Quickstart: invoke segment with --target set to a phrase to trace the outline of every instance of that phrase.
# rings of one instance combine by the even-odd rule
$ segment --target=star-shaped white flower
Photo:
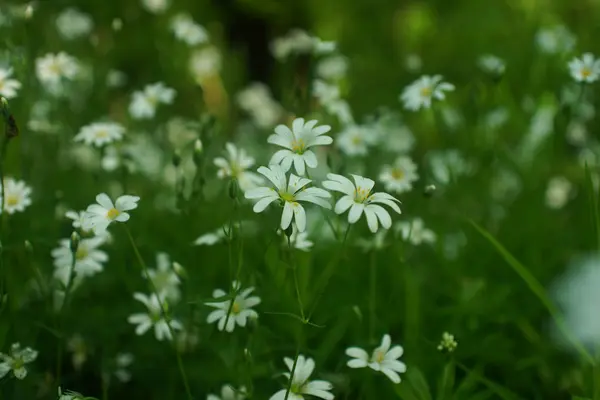
[[[247,398],[246,393],[246,389],[243,385],[239,389],[235,390],[229,385],[223,385],[221,391],[221,395],[219,396],[213,394],[209,394],[206,400],[244,400]]]
[[[596,59],[593,54],[589,53],[584,53],[581,58],[574,58],[568,65],[571,75],[575,81],[580,82],[590,83],[594,82],[599,79],[600,73],[600,59]]]
[[[375,349],[370,356],[365,350],[357,347],[351,347],[346,350],[346,354],[353,358],[347,362],[347,366],[351,368],[363,368],[368,367],[376,371],[380,371],[388,377],[393,382],[397,384],[401,382],[399,374],[406,372],[406,365],[402,362],[397,360],[403,355],[403,348],[400,346],[395,346],[390,349],[391,345],[391,337],[387,334],[383,336],[381,345]]]
[[[21,87],[21,83],[15,79],[11,79],[13,72],[12,68],[4,69],[6,68],[0,68],[0,95],[7,99],[11,99],[16,97],[18,92]]]
[[[74,137],[74,141],[79,142],[83,142],[88,145],[92,145],[96,147],[100,147],[118,141],[122,139],[125,131],[125,128],[119,124],[110,122],[98,122],[82,127],[78,134]]]
[[[219,168],[217,175],[220,179],[233,178],[237,179],[240,189],[244,192],[255,187],[260,184],[264,183],[263,178],[254,172],[248,171],[255,163],[255,159],[249,156],[244,149],[238,148],[233,143],[226,143],[225,147],[228,154],[228,158],[220,157],[215,158],[213,162]]]
[[[330,400],[334,400],[334,395],[330,392],[334,386],[330,382],[322,380],[318,380],[310,381],[309,379],[314,370],[315,366],[314,360],[310,358],[306,358],[302,355],[298,355],[296,364],[294,369],[294,360],[286,357],[284,361],[289,371],[283,375],[292,380],[287,400],[304,400],[306,395],[313,396],[321,399]],[[286,385],[286,388],[279,391],[269,398],[271,400],[282,400],[286,399],[286,394],[288,390]],[[291,375],[292,369],[294,372],[292,377]]]
[[[293,121],[291,129],[284,125],[279,125],[275,127],[275,133],[268,137],[268,142],[286,148],[276,152],[270,160],[270,164],[280,164],[285,172],[289,171],[293,163],[297,174],[301,176],[305,175],[307,165],[310,168],[316,168],[318,164],[317,157],[310,148],[315,146],[332,144],[333,140],[330,136],[323,135],[331,130],[331,127],[327,125],[317,126],[318,120],[312,120],[305,122],[304,118],[297,118]]]
[[[418,179],[417,168],[416,164],[408,156],[401,156],[396,159],[393,165],[384,165],[379,178],[384,185],[386,190],[397,193],[401,193],[411,191],[413,187],[412,183]]]
[[[405,221],[400,222],[395,226],[395,230],[401,233],[403,240],[407,240],[414,245],[418,245],[425,243],[434,244],[436,241],[436,234],[431,230],[426,228],[422,219],[420,218],[416,218],[409,222]]]
[[[96,200],[98,204],[92,204],[87,208],[83,226],[85,230],[93,229],[94,233],[97,235],[105,231],[111,223],[115,221],[120,222],[126,222],[131,216],[126,212],[135,209],[140,198],[136,196],[125,195],[121,196],[113,203],[107,194],[102,193],[96,196]]]
[[[167,322],[163,313],[163,309],[167,310],[167,304],[164,299],[160,299],[154,294],[148,296],[142,293],[135,292],[134,298],[143,303],[146,307],[148,312],[133,314],[128,317],[128,322],[137,326],[135,331],[137,335],[143,335],[153,326],[156,339],[160,341],[166,339],[170,341],[173,339],[169,326],[174,330],[181,330],[184,328],[178,320],[171,319]]]
[[[38,352],[28,347],[21,349],[20,344],[15,342],[11,347],[9,355],[0,352],[0,360],[2,361],[0,364],[0,378],[3,378],[8,372],[12,370],[14,376],[18,379],[23,380],[27,375],[27,369],[25,368],[25,364],[33,362],[37,358]]]
[[[323,182],[323,186],[330,190],[340,192],[344,195],[337,202],[334,209],[337,214],[341,214],[349,210],[348,218],[348,222],[352,224],[356,223],[364,212],[369,228],[373,233],[377,232],[380,223],[385,229],[389,229],[392,223],[390,214],[379,204],[387,205],[400,215],[401,211],[398,205],[401,202],[389,194],[383,192],[371,193],[375,183],[373,180],[353,174],[354,183],[344,176],[329,173],[326,178],[330,179]]]
[[[31,205],[31,197],[32,189],[25,182],[11,178],[4,178],[4,186],[5,184],[4,193],[5,197],[4,204],[4,210],[9,214],[13,214],[16,212],[23,212],[27,207]]]
[[[331,206],[327,200],[331,197],[330,193],[322,189],[314,187],[304,188],[313,181],[290,174],[288,183],[284,171],[280,165],[271,165],[271,166],[258,168],[258,172],[265,176],[275,187],[261,187],[250,190],[245,193],[245,197],[248,199],[258,200],[254,206],[253,211],[259,213],[265,210],[268,205],[276,201],[280,201],[284,207],[280,225],[283,230],[287,229],[294,218],[298,231],[303,232],[306,228],[306,213],[303,207],[299,202],[310,202],[330,210]]]
[[[415,81],[405,88],[400,98],[404,104],[404,106],[407,110],[416,111],[422,108],[430,108],[432,104],[433,99],[441,100],[445,100],[445,92],[454,90],[455,86],[446,82],[442,82],[442,76],[440,75],[431,76],[425,75]]]
[[[180,291],[179,287],[180,283],[180,279],[172,265],[169,255],[163,252],[159,252],[156,256],[156,269],[149,269],[148,273],[158,293],[171,302],[177,302],[180,298]],[[146,278],[146,274],[142,275]]]
[[[213,323],[218,321],[217,328],[221,331],[225,330],[232,333],[236,324],[242,327],[246,326],[248,319],[258,318],[258,313],[252,308],[260,304],[261,300],[258,296],[249,296],[254,291],[254,287],[250,287],[240,291],[241,287],[241,282],[234,281],[231,286],[237,294],[231,305],[231,300],[227,300],[218,302],[210,302],[205,304],[218,309],[209,314],[207,318],[207,323]],[[228,294],[221,289],[217,289],[213,291],[213,298],[222,298]]]
[[[134,119],[148,119],[153,118],[156,112],[156,108],[161,104],[171,104],[175,98],[176,92],[174,89],[168,87],[161,82],[148,85],[141,91],[137,91],[133,93],[131,102],[129,108],[129,112]]]
[[[79,279],[93,276],[103,270],[103,266],[108,260],[108,254],[98,248],[105,243],[105,237],[92,237],[94,238],[80,239],[75,256],[75,276]],[[59,247],[55,248],[51,253],[54,259],[54,266],[55,268],[54,277],[63,283],[63,285],[67,285],[71,272],[73,257],[71,249],[71,239],[61,239]]]

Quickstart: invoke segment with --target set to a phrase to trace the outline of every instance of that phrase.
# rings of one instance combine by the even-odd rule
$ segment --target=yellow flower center
[[[80,246],[77,250],[77,251],[75,256],[77,260],[81,260],[85,259],[88,255],[89,253],[87,248]]]
[[[429,86],[421,88],[420,93],[422,97],[429,97],[431,96],[433,91],[431,87]]]
[[[399,180],[403,179],[405,175],[403,170],[399,168],[394,168],[393,170],[392,168],[391,174],[394,179]]]
[[[241,312],[241,308],[240,304],[236,301],[234,301],[231,309],[231,313],[235,315],[239,314]]]
[[[96,132],[96,137],[99,138],[107,138],[109,136],[107,131],[105,130],[100,130]]]
[[[295,202],[295,197],[293,194],[285,192],[286,193],[280,193],[280,198],[287,202]]]
[[[54,73],[52,74],[60,75],[61,73],[61,68],[59,63],[55,61],[54,61],[50,63],[48,68],[50,72]]]
[[[351,141],[353,145],[357,145],[361,143],[362,141],[361,137],[357,136],[353,136],[355,137],[352,137]]]
[[[380,350],[376,350],[374,353],[372,358],[374,362],[381,363],[384,361],[385,357],[385,352],[384,352]]]
[[[583,67],[581,70],[581,74],[583,78],[587,78],[591,76],[592,75],[592,71],[588,68],[587,67]]]
[[[111,208],[107,213],[106,215],[109,219],[113,220],[119,216],[120,215],[120,211],[115,208]]]
[[[296,153],[301,154],[303,154],[306,149],[306,145],[303,139],[295,139],[297,140],[293,140],[291,144],[292,150],[293,151]]]
[[[370,190],[364,189],[360,187],[357,187],[355,191],[355,201],[361,203],[363,203],[368,200],[368,199],[370,195]]]
[[[19,200],[18,196],[11,194],[6,197],[6,206],[15,206],[18,204]]]

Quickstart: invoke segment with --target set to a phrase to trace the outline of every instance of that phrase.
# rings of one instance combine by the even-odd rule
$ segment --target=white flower
[[[166,339],[170,341],[173,340],[169,327],[174,330],[181,330],[183,328],[180,322],[174,319],[166,320],[162,310],[167,310],[167,304],[163,299],[159,299],[154,293],[150,296],[136,292],[134,298],[143,303],[146,307],[149,313],[140,313],[131,315],[127,318],[129,323],[137,325],[135,332],[138,335],[143,335],[153,326],[156,339],[160,341]]]
[[[303,251],[309,251],[313,247],[314,243],[308,239],[308,232],[299,232],[295,224],[292,227],[292,232],[289,239],[289,242],[293,248]],[[282,233],[284,242],[284,246],[288,246],[288,239],[284,232],[280,232]]]
[[[127,81],[127,75],[123,72],[119,70],[112,69],[107,72],[106,79],[106,85],[111,88],[113,88],[122,87]]]
[[[200,25],[194,22],[190,15],[183,13],[181,13],[172,18],[171,23],[171,29],[176,37],[178,39],[190,46],[195,46],[208,41],[208,35],[205,29]]]
[[[110,122],[98,122],[82,127],[79,132],[73,139],[77,142],[83,142],[88,145],[99,147],[121,140],[125,132],[125,128],[119,124]]]
[[[4,204],[4,210],[9,214],[13,214],[16,212],[23,212],[27,207],[31,205],[31,195],[32,189],[25,182],[11,178],[4,178],[4,193],[5,197]]]
[[[458,150],[451,149],[448,150],[432,152],[429,157],[429,161],[431,172],[436,181],[440,183],[446,184],[460,176],[470,173],[473,169],[472,164],[464,159],[462,155]]]
[[[299,29],[291,29],[285,37],[277,38],[271,43],[271,50],[275,58],[279,60],[283,60],[293,53],[298,54],[304,54],[309,53],[313,50],[315,42],[313,37],[304,31]]]
[[[176,94],[175,90],[166,86],[161,82],[148,85],[141,91],[137,91],[133,93],[132,100],[129,106],[129,112],[134,119],[149,119],[154,117],[157,108],[159,104],[171,104],[173,101]]]
[[[167,9],[170,3],[170,0],[141,0],[142,6],[149,12],[156,14],[160,14],[164,13]]]
[[[354,359],[347,361],[347,366],[351,368],[363,368],[368,367],[376,371],[380,371],[396,384],[402,382],[399,373],[406,373],[406,365],[402,362],[398,360],[403,354],[403,348],[400,346],[395,346],[390,349],[391,345],[391,337],[387,334],[383,336],[381,345],[373,351],[371,356],[363,349],[356,347],[351,347],[346,350],[346,354]]]
[[[83,228],[87,230],[92,229],[96,235],[103,232],[107,229],[109,224],[115,221],[120,222],[126,222],[131,216],[126,212],[135,209],[140,198],[136,196],[124,195],[117,198],[114,204],[107,194],[102,193],[96,196],[96,202],[99,204],[91,204],[86,210],[86,214]]]
[[[240,188],[244,192],[255,187],[265,181],[256,172],[246,171],[253,166],[255,162],[254,158],[249,156],[244,149],[239,149],[233,144],[228,142],[225,146],[228,154],[228,158],[218,157],[214,159],[214,164],[219,168],[217,175],[220,179],[233,178],[237,180]]]
[[[345,154],[349,156],[363,156],[368,155],[369,147],[375,144],[377,136],[374,130],[365,126],[355,125],[351,125],[339,134],[336,140],[336,146]]]
[[[321,78],[327,80],[338,80],[344,78],[346,75],[348,67],[348,62],[345,56],[338,55],[333,55],[319,61],[316,68],[316,75]]]
[[[78,62],[75,58],[63,52],[56,54],[52,54],[50,53],[40,58],[36,59],[36,74],[41,83],[50,87],[59,85],[63,79],[72,80],[76,77],[80,69]]]
[[[329,193],[322,189],[314,187],[304,188],[313,181],[309,179],[303,178],[290,174],[289,181],[286,186],[286,176],[284,170],[278,165],[270,165],[272,166],[258,168],[258,172],[265,176],[275,187],[261,187],[250,190],[245,193],[245,198],[258,200],[254,206],[253,211],[259,213],[265,210],[268,205],[275,201],[279,200],[284,206],[280,226],[284,230],[288,228],[294,218],[299,231],[302,232],[306,230],[306,214],[304,208],[299,202],[309,202],[330,209],[331,205],[325,199],[332,197]]]
[[[118,353],[115,358],[115,364],[116,370],[115,368],[114,374],[120,382],[126,383],[131,380],[131,373],[128,368],[134,361],[134,356],[130,353]]]
[[[105,237],[95,237],[80,240],[75,256],[75,265],[74,269],[75,275],[78,280],[95,275],[103,270],[103,264],[108,261],[108,254],[98,248],[105,243]],[[71,270],[73,259],[73,255],[70,247],[71,243],[71,239],[60,239],[60,246],[52,250],[51,254],[54,259],[54,266],[55,268],[54,277],[60,281],[63,285],[67,286]]]
[[[541,29],[536,35],[535,40],[537,45],[542,52],[549,54],[568,53],[575,47],[576,39],[574,35],[563,25],[557,25],[555,26]]]
[[[71,226],[75,229],[82,229],[83,225],[83,221],[85,220],[85,211],[79,211],[79,212],[72,210],[68,210],[65,214],[65,216],[73,221]]]
[[[81,12],[79,10],[72,8],[68,8],[60,13],[56,20],[56,26],[59,33],[65,40],[71,40],[86,36],[90,33],[93,28],[93,22],[89,15]]]
[[[241,285],[238,281],[233,281],[232,287],[236,294],[232,304],[230,300],[215,302],[209,302],[205,305],[218,309],[209,314],[207,318],[207,323],[213,323],[218,321],[217,328],[221,331],[225,330],[232,333],[236,324],[242,327],[245,327],[249,318],[252,319],[258,318],[258,313],[252,308],[261,303],[261,298],[254,296],[248,297],[254,290],[253,286],[240,291]],[[226,292],[220,289],[213,290],[213,297],[217,299],[226,296]]]
[[[11,79],[13,72],[12,68],[0,68],[0,95],[7,99],[11,99],[16,97],[18,92],[21,87],[21,83],[15,79]]]
[[[312,120],[305,122],[304,118],[297,118],[293,121],[291,129],[284,125],[279,125],[274,128],[275,134],[269,135],[267,142],[286,148],[277,152],[271,157],[270,164],[280,164],[285,172],[289,171],[293,163],[297,174],[303,176],[306,171],[306,165],[310,168],[316,168],[318,164],[317,158],[314,152],[310,148],[315,146],[328,145],[334,142],[332,138],[323,134],[330,131],[331,127],[327,125],[317,126],[318,120]]]
[[[189,70],[196,83],[201,84],[208,78],[216,75],[220,72],[222,61],[221,54],[217,48],[213,46],[208,46],[194,52],[191,56],[189,62]]]
[[[149,269],[148,273],[156,289],[160,296],[168,300],[172,303],[179,301],[180,297],[180,292],[179,287],[180,283],[180,279],[173,267],[168,254],[160,252],[156,254],[156,269]]]
[[[67,345],[67,349],[73,353],[72,358],[72,363],[74,367],[77,371],[80,371],[83,365],[87,361],[88,355],[88,347],[86,342],[84,338],[79,334],[75,334],[68,340]]]
[[[314,370],[315,366],[314,360],[310,358],[306,358],[302,355],[298,355],[294,369],[294,360],[290,358],[284,358],[284,362],[289,371],[283,374],[289,381],[291,378],[291,385],[289,393],[287,397],[288,400],[304,400],[306,395],[328,400],[334,400],[334,395],[329,392],[333,389],[333,385],[329,381],[319,380],[310,381],[309,379]],[[271,400],[285,400],[287,391],[287,384],[286,389],[282,389],[269,398]],[[290,375],[293,369],[293,376]]]
[[[504,74],[506,67],[504,60],[496,56],[490,54],[486,54],[481,56],[478,60],[478,66],[486,73],[495,76],[500,76]]]
[[[259,127],[266,128],[270,128],[276,124],[281,118],[284,111],[280,104],[272,98],[269,88],[264,84],[258,82],[254,82],[237,94],[237,102],[241,109],[248,113]]]
[[[246,388],[243,386],[238,389],[239,390],[235,390],[229,385],[223,385],[220,397],[213,394],[209,394],[206,400],[246,400]]]
[[[547,207],[554,209],[559,209],[564,207],[569,200],[572,194],[573,190],[573,185],[569,180],[562,176],[558,176],[552,178],[549,182],[546,191],[546,203]]]
[[[394,162],[393,166],[385,165],[379,177],[380,181],[384,184],[386,190],[392,192],[401,193],[411,191],[413,187],[412,183],[418,180],[417,167],[410,157],[404,156],[400,156]]]
[[[213,232],[205,233],[207,234],[202,235],[195,240],[193,244],[198,246],[202,245],[206,245],[211,246],[218,243],[225,238],[225,234],[223,229],[228,229],[228,224],[227,226],[220,228]]]
[[[348,218],[348,222],[352,224],[356,223],[364,212],[370,230],[374,233],[378,230],[379,225],[378,220],[385,229],[391,228],[391,217],[388,212],[378,204],[383,204],[388,206],[400,215],[401,211],[398,205],[401,202],[389,194],[383,192],[371,193],[375,183],[373,180],[356,175],[352,175],[354,183],[344,176],[330,173],[326,176],[329,180],[323,181],[323,186],[330,190],[340,192],[344,195],[337,202],[334,209],[337,214],[341,214],[349,210]]]
[[[440,75],[430,76],[426,75],[423,76],[406,87],[400,97],[401,100],[404,104],[405,109],[412,111],[416,111],[422,108],[430,108],[432,104],[433,99],[444,100],[446,91],[453,91],[455,86],[446,82],[442,82],[442,76]]]
[[[395,227],[396,231],[401,233],[403,240],[411,241],[409,242],[414,245],[419,245],[425,243],[434,244],[436,241],[436,236],[434,232],[426,228],[422,219],[420,218],[416,218],[409,222],[399,222]]]
[[[28,347],[21,349],[20,344],[18,343],[13,343],[10,350],[10,355],[0,353],[0,360],[2,361],[0,364],[0,378],[3,378],[8,372],[12,370],[14,376],[18,379],[23,380],[27,375],[27,369],[25,368],[25,364],[33,362],[37,358],[38,352]]]
[[[580,82],[591,83],[597,81],[599,77],[600,73],[600,59],[596,59],[593,54],[589,53],[584,53],[581,58],[574,58],[568,65],[571,75],[575,81]]]

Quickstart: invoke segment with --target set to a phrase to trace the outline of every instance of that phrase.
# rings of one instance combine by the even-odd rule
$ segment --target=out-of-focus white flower
[[[433,176],[436,181],[443,184],[447,184],[460,176],[468,174],[473,170],[472,164],[467,161],[458,150],[450,149],[451,150],[438,151],[432,152],[429,156],[430,169]]]
[[[88,350],[86,342],[82,336],[78,334],[74,334],[67,342],[67,348],[72,354],[72,362],[75,370],[79,371],[83,365],[86,361],[88,356]]]
[[[483,123],[487,131],[488,130],[495,130],[500,128],[509,120],[510,114],[507,108],[503,106],[494,109],[488,112],[484,117],[484,121]]]
[[[433,99],[441,100],[445,100],[445,92],[454,90],[455,86],[449,83],[442,81],[443,77],[440,75],[431,76],[425,75],[412,83],[404,89],[399,99],[404,103],[404,108],[411,111],[416,111],[422,108],[430,108],[432,104]]]
[[[390,214],[380,204],[387,205],[400,215],[401,211],[398,205],[401,202],[389,194],[382,192],[371,193],[375,184],[374,180],[356,175],[352,175],[354,183],[344,176],[329,173],[327,176],[328,179],[322,183],[325,188],[342,193],[343,195],[337,202],[334,209],[337,214],[341,214],[349,210],[348,217],[348,223],[355,224],[364,212],[369,228],[374,233],[378,231],[379,221],[384,229],[390,229],[392,222]]]
[[[137,196],[124,195],[117,198],[114,204],[107,194],[103,193],[96,196],[96,200],[98,204],[92,204],[86,209],[86,213],[84,221],[83,228],[87,230],[92,229],[96,235],[105,231],[110,224],[115,221],[120,222],[125,222],[129,220],[130,216],[126,211],[135,209],[140,198]]]
[[[342,79],[346,76],[348,68],[348,62],[345,56],[339,55],[332,55],[319,61],[316,67],[316,75],[320,78],[325,80],[336,81]]]
[[[575,47],[576,39],[574,35],[563,25],[558,25],[540,29],[536,35],[535,40],[538,47],[542,52],[549,54],[568,53]]]
[[[191,56],[189,62],[189,70],[195,81],[199,84],[203,83],[205,79],[219,74],[220,70],[221,70],[222,58],[221,54],[217,48],[213,46],[208,46],[194,52]]]
[[[236,324],[242,327],[246,326],[248,319],[253,319],[258,318],[258,313],[252,308],[258,305],[262,300],[258,297],[249,295],[255,290],[252,286],[241,291],[241,282],[233,281],[232,288],[236,295],[232,305],[231,300],[209,302],[205,305],[218,309],[209,314],[207,318],[207,323],[213,323],[218,321],[217,328],[221,331],[225,330],[232,333]],[[224,297],[228,294],[220,289],[215,289],[212,296],[216,299]]]
[[[280,104],[272,98],[269,88],[265,85],[258,82],[254,82],[237,94],[237,102],[241,109],[250,115],[255,123],[262,128],[272,128],[281,118],[284,111]]]
[[[395,160],[393,165],[384,165],[379,178],[387,191],[399,193],[407,192],[413,189],[412,183],[418,180],[417,167],[410,157],[404,156],[400,156]]]
[[[161,81],[147,86],[141,91],[137,91],[133,93],[132,100],[129,107],[129,112],[132,117],[136,119],[149,119],[154,117],[157,108],[159,104],[172,104],[176,94],[175,90],[166,86]]]
[[[314,187],[304,188],[312,182],[310,179],[302,178],[290,173],[289,182],[284,171],[279,165],[270,165],[272,166],[258,168],[258,172],[264,176],[274,185],[275,189],[271,187],[261,187],[249,190],[245,194],[245,198],[250,199],[257,200],[253,208],[254,212],[259,213],[263,211],[273,202],[278,201],[284,205],[283,209],[280,226],[283,230],[287,229],[294,219],[299,232],[303,232],[306,228],[306,214],[304,209],[300,202],[307,202],[315,204],[330,210],[331,206],[327,200],[331,197],[330,193],[322,189]]]
[[[582,147],[587,143],[588,139],[588,131],[585,124],[578,120],[574,120],[569,123],[567,127],[566,134],[567,141],[571,144],[575,146]]]
[[[522,140],[519,150],[519,154],[523,161],[530,161],[537,152],[538,149],[544,141],[548,139],[554,130],[554,119],[558,109],[553,98],[542,99],[541,103],[532,117],[528,131]]]
[[[383,336],[381,345],[373,351],[371,355],[361,348],[353,347],[346,349],[346,354],[353,358],[347,362],[347,366],[351,368],[363,368],[368,367],[376,371],[379,371],[386,375],[390,380],[396,384],[400,383],[401,379],[398,373],[405,373],[407,368],[405,364],[398,360],[403,354],[403,348],[400,346],[391,347],[391,337],[387,334]]]
[[[600,59],[596,59],[592,53],[584,53],[581,58],[574,58],[568,65],[571,75],[575,81],[580,82],[590,83],[595,82],[598,78],[600,74]]]
[[[317,120],[312,120],[305,122],[304,118],[296,118],[292,124],[292,130],[284,125],[279,125],[275,127],[275,134],[270,135],[267,140],[268,142],[285,148],[276,152],[270,160],[270,164],[276,164],[281,166],[285,172],[289,171],[293,163],[296,173],[301,176],[305,176],[306,167],[312,168],[316,168],[318,164],[317,158],[314,152],[310,148],[316,146],[328,145],[332,143],[334,139],[324,134],[332,130],[329,125],[316,126],[318,122]]]
[[[155,14],[161,14],[165,12],[169,6],[170,4],[170,0],[141,0],[142,6],[149,12]]]
[[[349,156],[366,156],[369,151],[369,147],[373,145],[378,141],[377,132],[367,126],[361,125],[350,125],[340,133],[338,135],[336,139],[336,146],[345,154]]]
[[[21,83],[16,80],[11,78],[13,72],[12,68],[0,68],[0,96],[4,97],[7,99],[11,99],[16,97],[18,92],[21,87]]]
[[[73,139],[77,142],[83,142],[88,145],[92,145],[96,147],[101,147],[108,144],[121,140],[126,129],[120,124],[109,122],[98,122],[82,127],[79,132]]]
[[[121,87],[126,83],[127,79],[127,77],[125,73],[121,71],[112,69],[108,71],[106,79],[106,83],[108,87],[114,88]]]
[[[314,243],[308,239],[308,232],[299,232],[296,226],[293,224],[292,232],[289,238],[289,244],[294,248],[303,251],[309,251],[313,247]],[[284,246],[288,246],[288,239],[284,231],[280,233],[283,235]]]
[[[410,72],[415,73],[420,71],[422,67],[422,60],[420,56],[416,54],[413,53],[406,56],[404,61],[406,69]]]
[[[75,277],[79,281],[87,277],[92,277],[103,270],[103,264],[109,260],[107,253],[99,249],[106,241],[104,237],[80,239],[75,256],[75,260],[73,260],[73,254],[71,248],[71,239],[61,239],[58,247],[52,250],[51,254],[54,259],[54,277],[66,286],[70,278],[73,261],[75,261],[74,269]]]
[[[481,56],[478,60],[478,65],[482,70],[484,72],[493,76],[500,76],[504,74],[506,67],[504,60],[494,55],[486,54]]]
[[[219,169],[216,175],[221,179],[231,178],[236,179],[241,190],[245,192],[258,186],[264,183],[264,181],[262,177],[254,172],[247,170],[253,166],[255,162],[254,158],[249,156],[244,149],[238,149],[233,143],[226,143],[226,147],[228,158],[218,157],[214,159],[214,163]]]
[[[3,378],[8,372],[12,371],[14,376],[18,379],[23,380],[27,375],[27,370],[24,365],[32,362],[37,358],[38,352],[28,347],[21,349],[20,343],[15,343],[11,345],[10,354],[0,353],[0,360],[2,361],[0,364],[0,378]]]
[[[180,330],[184,328],[179,321],[174,319],[166,320],[163,311],[167,309],[167,304],[164,299],[160,299],[154,294],[148,296],[142,293],[136,292],[133,297],[142,303],[146,306],[148,313],[139,313],[128,316],[128,322],[137,326],[135,331],[137,335],[143,335],[153,326],[156,339],[160,341],[164,339],[173,340],[169,326],[174,330]]]
[[[415,218],[409,222],[403,221],[396,224],[395,229],[396,231],[401,233],[403,240],[408,241],[414,245],[419,245],[423,243],[434,244],[437,238],[435,233],[429,229],[426,228],[422,219],[420,218]]]
[[[169,255],[165,253],[159,252],[156,256],[156,269],[149,269],[148,273],[152,281],[154,286],[161,297],[167,299],[171,304],[180,300],[180,291],[179,287],[180,283],[180,279],[172,265]]]
[[[289,371],[283,374],[288,380],[291,380],[291,385],[286,384],[286,389],[282,389],[269,398],[269,400],[283,400],[287,398],[289,400],[304,400],[306,395],[326,400],[333,400],[334,396],[330,391],[334,388],[330,382],[322,380],[308,380],[314,371],[315,365],[314,360],[310,358],[306,358],[302,355],[298,355],[296,362],[290,358],[284,358],[284,362]]]
[[[56,19],[56,26],[59,33],[65,40],[72,40],[89,35],[93,28],[93,21],[89,15],[74,8],[69,8],[62,11]]]
[[[569,180],[562,176],[558,176],[552,178],[548,183],[546,191],[546,205],[550,208],[555,209],[559,209],[565,206],[569,200],[572,194],[573,190],[573,185]]]
[[[207,42],[209,38],[206,30],[200,25],[195,22],[189,14],[181,13],[174,16],[171,20],[171,28],[176,38],[184,42],[190,46],[195,46]]]
[[[23,212],[31,203],[31,195],[32,189],[24,181],[16,180],[12,178],[4,178],[4,193],[5,197],[4,204],[4,210],[9,214],[13,214],[16,212]]]
[[[213,232],[206,233],[200,236],[195,240],[193,244],[199,246],[204,245],[211,246],[216,244],[220,242],[225,238],[225,234],[224,229],[228,229],[228,225],[227,227],[223,227],[218,229]]]
[[[129,368],[134,361],[134,356],[130,353],[118,353],[115,358],[115,367],[114,374],[120,382],[126,383],[131,380],[131,373],[129,370]]]
[[[63,80],[74,80],[80,71],[80,66],[77,60],[73,57],[63,52],[55,54],[50,53],[40,58],[36,59],[36,74],[41,83],[49,90],[59,90]]]
[[[312,94],[318,99],[320,103],[326,106],[336,101],[340,100],[340,91],[338,85],[328,83],[320,79],[314,79],[312,87]]]
[[[313,37],[304,31],[299,29],[291,29],[286,36],[274,39],[271,45],[271,50],[275,58],[279,60],[282,60],[286,58],[291,54],[303,54],[310,53],[313,49],[315,43]]]
[[[221,389],[221,395],[219,396],[213,394],[209,394],[206,400],[246,400],[246,388],[243,386],[236,390],[231,387],[233,386],[228,385],[224,385]]]

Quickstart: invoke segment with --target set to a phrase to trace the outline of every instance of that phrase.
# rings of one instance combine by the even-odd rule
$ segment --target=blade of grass
[[[460,363],[456,363],[457,367],[461,369],[469,375],[467,376],[472,376],[478,381],[484,385],[496,394],[500,398],[504,400],[514,400],[521,399],[520,397],[508,389],[486,378],[478,371],[472,370],[465,366]]]
[[[595,234],[596,234],[596,242],[597,248],[600,252],[600,215],[598,207],[598,196],[595,190],[590,170],[586,162],[585,168],[585,172],[586,188],[588,192],[589,196],[591,209],[591,213],[593,217]]]

